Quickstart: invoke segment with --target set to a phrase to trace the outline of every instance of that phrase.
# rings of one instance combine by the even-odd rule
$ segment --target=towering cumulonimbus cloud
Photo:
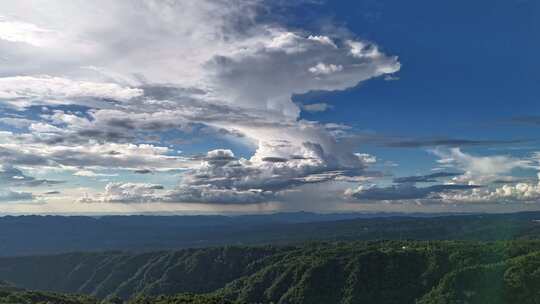
[[[363,81],[400,71],[398,57],[385,54],[376,44],[336,33],[323,35],[290,28],[275,22],[262,22],[258,17],[259,11],[268,9],[266,2],[205,0],[201,1],[57,1],[45,6],[34,0],[22,0],[5,5],[0,23],[0,51],[9,58],[8,63],[0,65],[0,105],[13,113],[0,122],[12,128],[0,134],[0,161],[22,166],[71,171],[79,178],[101,178],[115,176],[110,174],[76,174],[96,170],[125,170],[162,172],[181,169],[178,185],[172,189],[159,189],[150,183],[130,182],[110,182],[103,193],[85,197],[84,202],[173,202],[177,203],[250,204],[279,199],[280,193],[296,186],[362,175],[370,161],[356,153],[358,143],[347,129],[299,119],[301,108],[292,99],[293,95],[318,90],[341,90],[352,87]],[[170,134],[201,134],[224,134],[253,148],[255,152],[249,157],[237,157],[229,150],[211,150],[203,157],[181,155],[169,147]],[[21,119],[20,115],[29,111],[35,113]]]

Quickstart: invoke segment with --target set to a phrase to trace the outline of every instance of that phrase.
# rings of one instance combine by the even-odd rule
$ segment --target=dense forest
[[[75,295],[36,291],[29,291],[13,287],[5,282],[0,282],[0,304],[125,304],[214,304],[232,304],[236,303],[219,296],[211,295],[182,294],[171,296],[159,296],[155,297],[139,296],[133,298],[125,302],[118,297],[111,297],[101,300],[95,297],[82,295]]]
[[[122,303],[122,299],[136,304],[171,303],[325,303],[382,303],[417,304],[452,303],[540,303],[540,241],[517,240],[488,242],[468,241],[380,241],[358,242],[320,242],[291,246],[225,247],[144,253],[109,252],[105,253],[76,253],[48,256],[0,258],[0,278],[22,289],[6,286],[0,295],[0,303],[81,303]],[[56,293],[85,294],[86,296],[61,295]],[[47,293],[25,290],[47,290]]]

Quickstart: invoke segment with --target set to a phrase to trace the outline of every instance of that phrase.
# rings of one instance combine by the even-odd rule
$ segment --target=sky
[[[540,143],[537,135],[540,127],[540,104],[538,100],[540,33],[540,3],[532,0],[451,1],[345,0],[322,1],[212,0],[171,0],[67,1],[20,0],[0,2],[0,214],[59,213],[63,214],[170,213],[188,214],[299,211],[329,212],[368,211],[423,212],[507,212],[540,209]]]

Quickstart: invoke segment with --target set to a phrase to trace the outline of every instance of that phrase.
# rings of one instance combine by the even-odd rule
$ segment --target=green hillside
[[[137,297],[126,302],[117,298],[113,298],[101,301],[95,298],[89,296],[60,294],[56,293],[31,291],[2,291],[0,288],[0,304],[125,304],[212,304],[234,304],[235,302],[220,297],[208,295],[200,295],[184,294],[172,296],[144,297]]]
[[[118,252],[94,253],[77,253],[47,256],[0,258],[0,278],[29,289],[89,294],[102,298],[112,294],[127,298],[133,295],[141,293],[150,295],[171,294],[186,292],[204,293],[213,291],[238,278],[250,274],[248,265],[272,255],[287,248],[259,247],[248,248],[236,247],[223,247],[225,248],[188,249],[179,251],[133,254]]]
[[[28,291],[15,287],[8,283],[0,281],[0,304],[99,304],[98,300],[89,296],[77,295],[69,295],[47,292]]]
[[[100,300],[94,297],[85,295],[77,295],[38,291],[30,291],[15,287],[8,283],[0,281],[0,304],[125,304],[215,304],[235,304],[236,302],[225,299],[219,296],[213,295],[181,294],[170,296],[160,296],[152,297],[139,295],[127,301],[124,301],[118,297],[112,296],[106,299]]]
[[[9,295],[3,294],[0,303],[42,303],[31,300],[12,302],[15,296],[33,299],[45,299],[43,303],[98,303],[94,298],[103,299],[118,296],[136,304],[171,303],[236,303],[325,304],[332,303],[429,304],[442,303],[540,303],[540,241],[465,242],[459,241],[381,241],[369,242],[316,243],[293,247],[229,247],[137,254],[115,252],[105,253],[77,253],[52,256],[5,258],[0,259],[0,278],[27,289],[91,295],[95,298],[23,291],[12,288]]]
[[[519,275],[519,270],[540,272],[540,265],[529,262],[528,257],[539,254],[540,242],[503,242],[489,243],[455,242],[381,242],[379,243],[345,243],[330,245],[313,245],[277,255],[266,260],[259,270],[253,274],[235,281],[219,291],[224,296],[244,302],[281,303],[397,303],[414,303],[419,300],[423,303],[472,303],[459,300],[444,302],[449,293],[466,293],[466,278],[478,283],[471,292],[485,292],[478,296],[483,300],[487,299],[489,289],[498,290],[498,286],[481,285],[477,279],[468,276],[452,277],[457,273],[468,271],[475,274],[474,267],[488,269],[498,264],[499,269],[512,271],[512,276],[506,277],[507,273],[492,273],[489,282],[499,282],[500,286],[509,286],[507,294],[511,295],[519,291],[510,288],[517,285],[533,294],[539,285],[524,285],[529,279]],[[505,294],[498,294],[502,302],[477,302],[480,303],[514,303],[505,300]],[[525,298],[523,303],[539,303],[529,302]],[[540,300],[540,294],[535,299]],[[520,290],[522,295],[525,290]]]

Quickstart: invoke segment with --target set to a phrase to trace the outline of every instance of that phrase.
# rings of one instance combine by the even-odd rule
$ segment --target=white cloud
[[[378,161],[377,160],[376,156],[370,154],[364,153],[355,153],[356,156],[361,159],[363,163],[370,164],[374,164]]]
[[[20,21],[9,20],[5,17],[0,16],[0,40],[3,40],[11,42],[27,43],[33,46],[42,47],[49,46],[57,41],[59,33],[54,31],[38,27],[34,24]]]
[[[0,99],[12,106],[19,107],[27,107],[31,105],[40,105],[69,104],[86,103],[83,101],[77,101],[77,99],[91,98],[102,99],[109,99],[123,101],[142,95],[143,91],[140,89],[123,87],[117,84],[111,83],[100,83],[84,81],[76,81],[64,78],[47,76],[40,76],[36,77],[26,76],[16,76],[14,77],[0,77]]]
[[[93,171],[89,170],[79,170],[73,173],[74,176],[89,177],[105,177],[118,176],[118,174],[111,174],[97,173]]]
[[[317,112],[324,112],[332,108],[332,106],[326,103],[313,103],[311,104],[304,104],[302,105],[302,109],[305,111],[314,113]]]
[[[163,186],[154,184],[140,183],[110,183],[106,185],[104,193],[98,194],[97,196],[93,197],[86,196],[79,199],[79,203],[141,203],[156,202],[158,198],[157,192],[163,190]]]
[[[22,40],[32,44],[27,47],[19,45],[0,45],[0,52],[8,55],[19,62],[9,62],[0,68],[0,74],[17,71],[28,76],[36,72],[56,75],[68,73],[89,76],[95,79],[109,78],[113,75],[120,75],[119,79],[128,80],[132,83],[140,83],[143,78],[153,83],[162,83],[191,84],[198,81],[202,75],[200,66],[219,51],[228,52],[231,47],[236,47],[236,41],[254,35],[237,28],[240,24],[250,25],[260,1],[227,1],[196,0],[176,1],[157,1],[153,0],[115,1],[98,0],[89,2],[81,1],[61,0],[50,3],[44,3],[40,0],[20,0],[2,3],[2,13],[8,16],[18,16],[5,24],[4,37],[11,37],[10,40]],[[86,66],[98,67],[99,71],[94,71],[79,69]],[[44,49],[34,49],[34,45],[48,46]],[[50,38],[52,33],[58,33],[57,37]],[[43,23],[48,29],[43,29]]]
[[[349,51],[352,56],[358,58],[375,58],[379,57],[383,55],[379,50],[377,46],[372,44],[360,41],[355,41],[349,40],[345,43],[350,47]]]
[[[300,34],[290,32],[283,29],[274,29],[266,34],[270,35],[269,42],[251,45],[247,45],[236,53],[228,54],[217,54],[208,66],[211,73],[210,84],[215,92],[230,102],[241,106],[274,111],[293,119],[298,117],[299,112],[298,108],[291,100],[292,94],[300,94],[315,90],[340,90],[355,86],[360,82],[371,78],[398,71],[401,67],[396,57],[380,53],[376,56],[350,56],[350,45],[346,43],[335,45],[323,43]]]
[[[330,45],[336,48],[337,48],[337,46],[333,40],[329,37],[320,35],[316,36],[311,35],[307,38],[310,40],[318,41],[320,43]]]
[[[316,65],[308,69],[312,74],[319,75],[327,75],[342,71],[344,66],[340,65],[330,64],[321,63],[321,62]]]
[[[84,144],[73,145],[64,145],[60,143],[52,145],[38,142],[31,142],[25,137],[21,138],[8,132],[0,133],[0,163],[37,167],[63,167],[96,169],[127,169],[134,170],[144,168],[153,168],[157,170],[177,170],[191,165],[192,161],[181,156],[170,155],[173,151],[166,147],[162,147],[146,144],[127,144],[105,143],[101,144],[90,141]]]
[[[448,193],[444,195],[442,199],[445,201],[455,203],[484,203],[497,204],[514,203],[512,204],[521,203],[537,203],[540,199],[540,181],[525,182],[521,182],[513,184],[505,184],[500,186],[480,188],[461,193]]]
[[[397,184],[383,187],[372,184],[362,184],[355,188],[345,190],[345,196],[361,202],[371,201],[376,202],[390,201],[394,203],[410,203],[423,205],[432,204],[445,204],[449,205],[464,204],[483,204],[490,205],[503,204],[536,203],[540,200],[540,180],[512,182],[513,178],[509,175],[516,169],[538,169],[535,156],[522,159],[505,155],[475,156],[463,152],[458,148],[452,149],[439,149],[431,151],[440,158],[438,162],[440,166],[449,168],[458,169],[465,173],[440,172],[427,175],[408,176],[394,179]],[[439,178],[450,178],[444,183],[420,187],[415,185],[419,182],[437,183]],[[506,179],[506,183],[500,184]]]
[[[201,158],[201,163],[190,171],[183,174],[182,179],[177,188],[158,195],[149,196],[146,192],[140,200],[132,196],[131,201],[159,202],[180,203],[231,204],[252,204],[272,201],[277,199],[281,192],[303,185],[333,181],[351,175],[361,174],[364,167],[364,161],[373,162],[373,158],[362,155],[355,155],[356,161],[351,168],[338,162],[330,155],[325,155],[321,147],[315,144],[305,143],[302,150],[290,155],[284,153],[283,149],[271,150],[276,147],[265,147],[269,150],[263,155],[275,155],[261,158],[257,155],[250,159],[236,158],[233,152],[227,149],[221,149],[209,151],[206,156]],[[109,201],[97,198],[89,200],[101,202]],[[104,194],[99,197],[106,197],[111,196]]]
[[[449,149],[440,149],[432,150],[433,153],[439,157],[438,163],[442,166],[455,168],[465,172],[464,174],[453,179],[457,182],[465,182],[475,184],[484,184],[498,179],[505,175],[510,174],[512,170],[520,168],[525,169],[533,168],[533,162],[529,159],[521,159],[504,155],[482,156],[475,156],[462,152],[460,148],[453,148]]]

